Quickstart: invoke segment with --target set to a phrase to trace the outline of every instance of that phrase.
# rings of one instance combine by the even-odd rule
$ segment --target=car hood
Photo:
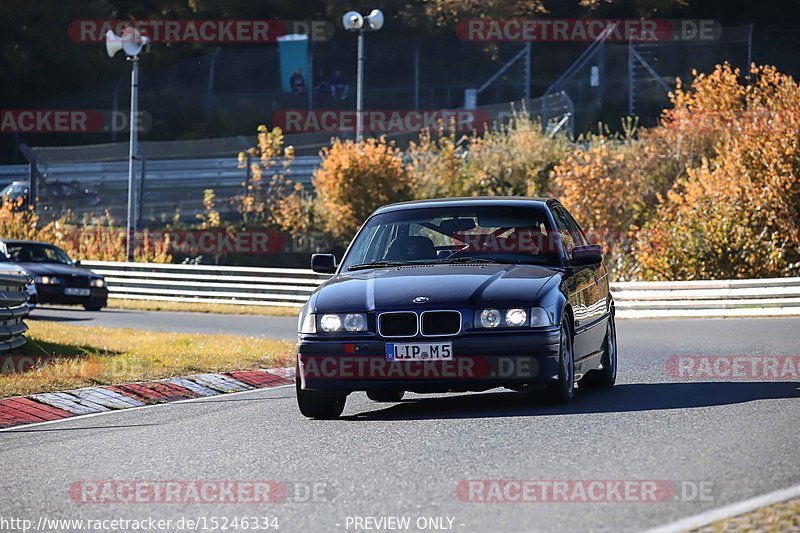
[[[54,276],[64,276],[77,275],[95,277],[95,275],[87,270],[78,267],[57,263],[38,263],[20,262],[19,265],[21,266],[31,274],[39,276],[45,275]]]
[[[28,272],[22,267],[18,264],[4,261],[0,261],[0,274],[28,275]]]
[[[312,312],[370,311],[383,309],[468,307],[534,304],[542,289],[556,273],[557,269],[528,265],[507,265],[487,264],[483,265],[421,265],[364,270],[336,275],[322,285],[312,298],[309,305]],[[414,298],[421,296],[429,299],[421,305],[413,303]]]

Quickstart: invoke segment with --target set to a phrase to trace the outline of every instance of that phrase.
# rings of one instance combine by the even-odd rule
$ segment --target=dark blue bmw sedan
[[[314,292],[299,315],[297,354],[297,397],[301,413],[310,418],[336,418],[342,413],[348,393],[365,390],[370,399],[381,402],[400,401],[406,391],[423,392],[481,391],[503,386],[560,404],[572,400],[575,381],[586,387],[614,387],[617,363],[613,302],[600,246],[590,244],[577,222],[556,199],[489,197],[428,200],[382,206],[364,222],[338,266],[334,255],[316,254],[311,258],[314,272],[334,274]]]

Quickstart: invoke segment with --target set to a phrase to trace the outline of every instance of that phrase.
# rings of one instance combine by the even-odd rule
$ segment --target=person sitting
[[[432,260],[437,258],[436,249],[432,240],[423,236],[401,236],[396,238],[391,242],[383,260],[392,261],[411,261]]]
[[[338,92],[340,100],[347,99],[349,91],[349,86],[346,81],[340,70],[336,69],[330,78],[328,83],[330,87],[332,97],[336,100]]]
[[[290,86],[293,94],[298,96],[303,94],[305,91],[305,81],[300,68],[296,68],[294,72],[290,79]]]

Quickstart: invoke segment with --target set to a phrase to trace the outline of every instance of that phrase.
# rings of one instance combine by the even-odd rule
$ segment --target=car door
[[[586,265],[573,268],[567,284],[568,299],[572,308],[575,321],[575,328],[574,351],[576,361],[594,353],[598,350],[605,332],[605,328],[598,327],[604,313],[603,303],[599,286],[600,280],[600,271],[598,265]],[[583,232],[565,208],[559,205],[555,205],[552,210],[553,214],[567,260],[572,261],[572,248],[589,244]]]

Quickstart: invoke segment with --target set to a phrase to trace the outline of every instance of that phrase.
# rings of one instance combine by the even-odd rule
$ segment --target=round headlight
[[[514,327],[518,327],[522,326],[526,323],[527,319],[527,314],[525,310],[520,308],[515,308],[507,310],[505,317],[506,323],[510,326]]]
[[[497,327],[500,323],[501,319],[501,315],[499,310],[495,309],[486,309],[481,312],[480,318],[481,326],[488,328],[492,328]]]
[[[328,332],[332,332],[339,331],[342,326],[341,320],[339,316],[334,314],[326,314],[321,317],[320,324],[323,331]]]
[[[352,332],[366,331],[366,320],[364,314],[346,314],[344,322],[344,326],[347,331]]]

